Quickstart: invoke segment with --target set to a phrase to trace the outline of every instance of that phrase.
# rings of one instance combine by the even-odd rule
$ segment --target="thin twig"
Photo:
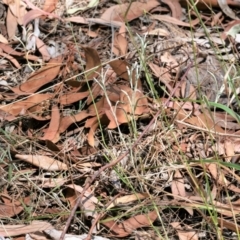
[[[111,168],[120,162],[125,157],[130,153],[130,149],[114,160],[102,167],[96,172],[94,174],[91,178],[86,184],[76,202],[70,214],[63,231],[60,237],[60,240],[64,240],[64,237],[67,231],[74,216],[79,205],[82,205],[81,202],[82,199],[86,190],[90,187],[97,177],[99,177],[101,173],[107,169]],[[160,114],[162,110],[163,109],[159,109],[155,115],[135,142],[132,146],[131,149],[132,150],[138,145],[140,141],[143,137],[147,133],[149,129],[157,119]],[[182,83],[193,64],[193,62],[191,61],[182,77],[173,90],[170,94],[167,100],[164,104],[164,106],[167,106],[172,97],[181,84]],[[89,239],[88,235],[85,240],[89,240]]]

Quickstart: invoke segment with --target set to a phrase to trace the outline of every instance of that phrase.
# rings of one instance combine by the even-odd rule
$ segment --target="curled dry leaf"
[[[128,236],[134,231],[139,228],[151,226],[151,224],[155,221],[158,216],[158,213],[155,211],[153,211],[146,214],[137,215],[126,220],[121,223],[118,224],[116,221],[112,220],[106,221],[106,220],[102,222],[103,225],[109,228],[111,232],[113,232],[112,236],[120,237],[124,237]]]
[[[68,170],[68,168],[66,164],[59,161],[55,159],[42,155],[26,155],[16,154],[15,157],[20,159],[33,165],[48,171],[53,171]]]
[[[131,116],[128,115],[124,109],[124,105],[122,108],[118,108],[116,109],[116,113],[113,113],[112,110],[106,110],[105,113],[110,121],[109,126],[108,124],[108,129],[112,129],[116,128],[120,125],[124,123],[127,123],[132,119]]]
[[[146,2],[131,2],[129,7],[129,3],[117,5],[109,8],[102,14],[101,19],[102,19],[110,23],[114,20],[115,21],[123,22],[127,21],[131,21],[141,16],[145,13],[150,11],[152,9],[160,5],[160,2],[155,0],[150,0]]]

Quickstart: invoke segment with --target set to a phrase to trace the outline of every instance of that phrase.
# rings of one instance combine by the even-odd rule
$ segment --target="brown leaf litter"
[[[1,153],[0,172],[2,177],[0,183],[1,193],[0,197],[2,224],[0,235],[17,239],[30,237],[34,239],[63,239],[68,229],[67,238],[92,239],[130,238],[141,239],[177,238],[182,239],[202,239],[232,236],[239,232],[239,166],[239,117],[238,54],[239,36],[235,30],[239,24],[238,16],[240,3],[233,1],[218,1],[214,0],[200,1],[167,0],[159,1],[153,0],[115,3],[110,1],[55,1],[5,0],[0,5],[0,54],[1,58],[0,79],[0,135]]]

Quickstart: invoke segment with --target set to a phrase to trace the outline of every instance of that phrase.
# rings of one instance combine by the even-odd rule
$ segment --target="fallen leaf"
[[[59,97],[59,103],[62,105],[68,105],[81,100],[89,96],[89,91],[84,92],[70,93],[68,93],[64,94]]]
[[[16,59],[11,56],[10,56],[7,54],[2,52],[0,48],[0,55],[5,58],[12,62],[15,66],[16,67],[19,69],[21,68],[21,66]]]
[[[209,9],[209,7],[219,7],[218,0],[194,0],[194,4],[196,4],[196,6],[200,9]],[[230,6],[238,6],[238,7],[240,6],[240,2],[239,1],[231,0],[227,0],[227,4]],[[190,6],[191,8],[191,2],[190,2],[186,0],[180,0],[180,4],[181,4],[186,7],[188,3],[189,4],[190,4],[189,8]]]
[[[63,231],[54,230],[56,229],[52,229],[48,230],[44,230],[45,233],[51,237],[51,239],[55,240],[59,240],[61,236],[62,232]],[[66,234],[65,233],[64,240],[83,240],[87,238],[87,234],[78,235]],[[111,240],[108,238],[102,237],[95,235],[90,239],[95,240]]]
[[[0,109],[14,116],[18,116],[21,112],[23,115],[25,111],[26,113],[26,110],[44,101],[52,98],[53,96],[53,94],[48,93],[46,94],[36,94],[29,97],[25,100],[16,101],[6,105],[0,105]]]
[[[118,21],[120,22],[131,21],[143,15],[143,14],[160,5],[160,2],[159,2],[155,0],[150,0],[146,2],[134,2],[123,4],[116,5],[109,8],[102,14],[101,19],[102,19],[110,23],[112,22],[110,21]]]
[[[85,191],[84,191],[84,195],[82,201],[81,207],[84,214],[86,218],[93,217],[93,218],[97,217],[96,206],[98,204],[102,206],[102,205],[99,201],[94,195],[93,193],[87,190]],[[73,184],[66,185],[66,186],[80,193],[84,190],[81,186]],[[76,192],[72,192],[71,197],[71,202],[72,200],[71,206],[74,207],[77,198],[78,196],[74,193]]]
[[[88,47],[84,47],[83,49],[84,49],[86,61],[86,74],[85,72],[86,78],[87,80],[91,80],[98,76],[100,73],[102,68],[100,59],[98,54],[96,50],[92,48]]]
[[[30,22],[33,20],[42,16],[44,16],[43,10],[42,12],[40,9],[33,9],[35,10],[31,10],[27,12],[24,16],[23,21],[23,26],[25,26]]]
[[[116,56],[125,55],[127,52],[128,42],[125,37],[126,28],[124,23],[121,28],[120,27],[119,32],[114,35],[113,51]]]
[[[38,167],[48,171],[53,171],[68,170],[68,166],[64,163],[52,158],[42,155],[26,155],[16,154],[15,157],[31,164]]]
[[[22,212],[24,208],[23,208],[22,204],[18,201],[14,201],[11,203],[7,203],[9,204],[4,203],[0,203],[0,217],[3,218],[10,218]]]
[[[150,18],[155,20],[164,21],[169,22],[167,23],[175,24],[180,26],[189,27],[193,27],[199,23],[200,22],[199,18],[197,18],[193,20],[192,19],[190,23],[184,22],[182,21],[167,15],[151,15]]]
[[[187,229],[186,230],[182,229],[181,224],[180,226],[180,222],[172,222],[171,224],[174,229],[176,229],[179,239],[180,240],[198,240],[198,235],[196,231],[192,230],[193,229],[189,226],[186,226]]]
[[[36,92],[39,88],[52,81],[59,74],[61,65],[62,65],[62,57],[58,57],[51,59],[47,64],[38,70],[29,77],[26,82],[23,83],[16,87],[10,89],[14,92],[18,94],[27,94]]]
[[[136,86],[136,80],[137,82],[137,86],[140,90],[141,88],[141,81],[138,79],[136,79],[136,70],[132,71],[132,75],[130,77],[127,70],[127,69],[131,69],[131,66],[124,60],[118,60],[118,59],[110,62],[109,64],[117,75],[118,76],[121,78],[130,82],[131,80],[132,85],[135,86]]]
[[[9,39],[13,39],[15,35],[17,28],[18,22],[17,24],[17,19],[12,13],[10,9],[11,8],[8,8],[6,22],[8,35]]]
[[[101,223],[105,226],[109,228],[110,231],[114,233],[112,236],[120,237],[124,237],[128,236],[134,231],[139,228],[145,227],[149,227],[155,221],[158,216],[158,214],[155,210],[145,214],[137,215],[126,220],[121,223],[118,224],[118,223],[112,220],[106,221],[108,220],[103,220]]]
[[[68,15],[69,14],[73,14],[79,11],[84,11],[90,8],[92,8],[98,6],[99,2],[99,0],[91,0],[88,4],[87,6],[78,8],[71,8],[67,10]]]
[[[47,47],[42,40],[37,37],[35,37],[36,42],[36,46],[39,51],[41,54],[44,61],[48,61],[51,57],[48,51]]]
[[[233,11],[228,5],[227,0],[218,0],[218,4],[222,11],[229,17],[233,19],[239,19]]]
[[[185,187],[184,184],[184,180],[182,175],[179,170],[176,170],[174,176],[171,186],[171,188],[173,196],[178,196],[185,197],[186,195]]]
[[[0,48],[6,53],[10,55],[21,56],[25,55],[23,54],[25,53],[18,52],[13,49],[13,48],[6,44],[2,43],[0,43]]]
[[[89,130],[87,138],[88,140],[89,145],[92,147],[94,147],[95,143],[94,136],[96,130],[99,125],[99,122],[97,117],[93,117],[95,118],[88,119],[86,122],[85,126],[86,128],[90,126],[88,126],[89,121],[93,122],[92,123]],[[94,120],[94,121],[90,121],[92,120]]]
[[[123,197],[116,198],[113,203],[110,204],[107,208],[107,209],[111,209],[112,208],[119,205],[120,204],[124,204],[139,200],[148,198],[149,196],[149,194],[147,193],[135,193],[135,194],[123,196]]]
[[[122,26],[122,22],[112,20],[110,23],[109,21],[99,18],[88,18],[86,19],[88,23],[92,23],[105,25],[108,26],[115,27],[117,28]]]
[[[68,22],[72,22],[84,24],[88,24],[89,23],[87,19],[83,17],[79,16],[77,16],[73,17],[65,18],[64,21]]]
[[[59,129],[59,133],[63,133],[72,123],[79,122],[88,117],[89,116],[93,116],[96,114],[92,113],[88,113],[87,111],[81,111],[81,112],[75,115],[71,116],[69,116],[62,118],[60,124]]]
[[[224,219],[224,218],[221,217],[220,219],[218,216],[217,220],[219,225],[220,226],[235,232],[237,233],[240,232],[240,228],[239,224],[237,224],[234,222],[229,221]],[[209,217],[206,217],[210,220],[208,221],[212,221],[213,220]]]
[[[89,91],[87,100],[86,101],[87,105],[91,104],[94,100],[95,99],[98,97],[99,97],[103,94],[104,90],[103,92],[102,88],[98,82],[94,82],[91,87],[90,91]]]
[[[206,113],[203,113],[199,115],[195,117],[196,116],[187,119],[184,121],[191,124],[205,129],[210,130],[221,133],[225,133],[225,132],[222,128],[215,124],[210,116]]]
[[[41,231],[49,229],[53,229],[53,227],[50,223],[42,221],[33,221],[27,225],[1,225],[0,228],[0,235],[6,237],[16,236],[30,233],[34,232]]]
[[[59,0],[45,0],[43,8],[43,11],[49,12],[49,13],[53,12],[56,8],[58,1]]]
[[[43,137],[39,138],[42,140],[49,140],[55,143],[59,140],[59,136],[58,132],[60,121],[60,112],[57,105],[55,105],[52,107],[51,116],[51,120],[48,128],[45,133]]]
[[[233,141],[232,141],[229,139],[225,139],[224,143],[225,153],[225,158],[227,162],[231,162],[232,157],[236,156],[235,155],[235,153],[234,149],[235,149]]]
[[[23,24],[23,18],[26,13],[26,5],[23,1],[19,0],[14,0],[16,1],[7,1],[7,3],[6,3],[9,7],[9,8],[14,16],[16,17],[17,21],[18,24],[21,25]]]
[[[36,6],[29,0],[23,0],[21,1],[25,2],[30,9],[35,10],[41,11],[43,15],[46,15],[50,17],[51,18],[56,18],[62,20],[61,17],[60,17],[57,15],[53,13],[51,13],[44,11]]]
[[[167,37],[170,36],[169,30],[168,32],[166,29],[162,28],[156,28],[152,30],[151,30],[146,33],[146,35],[154,35],[163,37]]]
[[[1,34],[0,35],[0,42],[6,44],[8,44],[8,40]]]
[[[206,166],[208,170],[217,183],[223,187],[228,189],[234,192],[239,193],[240,193],[240,189],[236,186],[227,180],[224,175],[222,171],[221,170],[219,165],[215,163],[210,163],[212,164],[207,164]]]
[[[180,20],[182,19],[182,10],[181,6],[179,2],[179,0],[162,0],[163,3],[167,5],[168,5],[169,9],[170,8],[172,15],[172,17]]]

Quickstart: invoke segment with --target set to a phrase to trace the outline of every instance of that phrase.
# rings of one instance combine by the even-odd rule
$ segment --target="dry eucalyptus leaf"
[[[59,161],[55,159],[42,155],[26,155],[16,154],[15,157],[20,159],[33,165],[48,171],[53,171],[68,170],[68,166],[66,164]]]

